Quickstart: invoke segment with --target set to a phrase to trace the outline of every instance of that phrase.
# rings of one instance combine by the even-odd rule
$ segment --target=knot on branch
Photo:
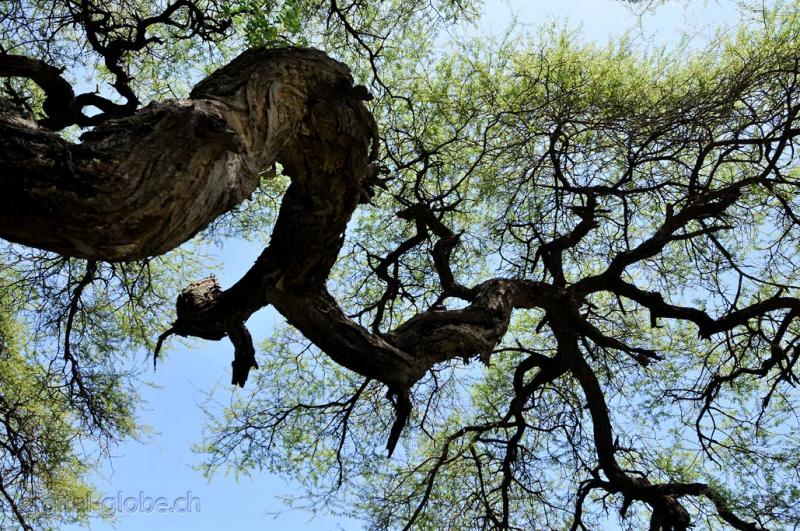
[[[224,330],[215,330],[203,316],[204,312],[212,307],[223,291],[215,277],[211,276],[192,283],[183,290],[177,298],[176,307],[177,320],[176,325],[177,333],[184,335],[190,335],[206,339],[218,340],[226,335]]]
[[[232,325],[222,322],[215,322],[209,318],[208,312],[217,302],[223,291],[215,277],[211,276],[192,283],[180,293],[177,299],[176,307],[177,319],[174,325],[167,333],[174,333],[184,336],[193,336],[208,339],[217,340],[227,335],[234,346],[234,359],[232,363],[232,385],[244,386],[248,378],[250,369],[258,369],[252,337],[243,322],[236,323]],[[159,347],[163,339],[159,339]]]

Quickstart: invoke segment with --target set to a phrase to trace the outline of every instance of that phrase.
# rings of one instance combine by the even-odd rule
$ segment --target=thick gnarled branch
[[[332,108],[326,117],[318,96],[324,93],[358,102],[348,91],[353,82],[346,67],[315,50],[299,49],[269,50],[251,50],[232,62],[221,85],[212,88],[209,80],[198,85],[190,100],[155,103],[126,118],[109,121],[82,136],[82,144],[72,144],[35,124],[27,115],[4,108],[0,116],[0,237],[71,256],[110,261],[131,260],[160,254],[179,246],[213,220],[248,197],[257,186],[260,170],[279,160],[286,165],[297,164],[303,157],[297,137],[311,115],[318,121],[313,126],[335,137],[350,117],[337,115],[337,108]]]

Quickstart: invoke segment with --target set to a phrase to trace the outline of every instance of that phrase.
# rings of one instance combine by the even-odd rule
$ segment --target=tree
[[[217,418],[203,447],[210,472],[226,463],[239,469],[263,468],[304,477],[312,501],[339,503],[377,528],[594,528],[617,515],[624,527],[685,530],[691,525],[753,529],[798,525],[797,385],[798,381],[797,214],[800,21],[797,3],[776,4],[701,50],[643,50],[629,39],[598,49],[554,28],[532,39],[461,43],[445,55],[434,47],[435,28],[470,13],[472,6],[448,2],[425,4],[176,1],[165,4],[123,2],[117,11],[92,1],[16,2],[4,8],[0,74],[9,78],[0,117],[0,237],[48,252],[26,257],[20,245],[6,251],[17,322],[33,318],[53,351],[64,358],[66,418],[109,442],[134,430],[120,400],[135,384],[135,377],[119,371],[115,344],[159,350],[169,335],[231,340],[235,349],[232,383],[254,390]],[[170,286],[183,279],[173,250],[200,231],[256,234],[269,225],[270,243],[243,278],[224,291],[212,277],[192,283],[179,294],[172,324],[160,329]],[[165,87],[153,66],[160,54],[178,59],[185,43],[220,43],[197,62],[223,60],[244,41],[254,46],[195,85],[188,97],[141,106],[136,91]],[[56,65],[83,36],[121,101],[90,92],[77,95]],[[257,355],[244,321],[267,304],[277,309],[289,323]],[[279,46],[302,36],[350,63],[365,86],[356,84],[347,66],[314,49]],[[38,322],[34,296],[61,310]],[[33,492],[22,485],[5,496],[4,509]],[[90,126],[77,144],[58,129]],[[118,326],[115,339],[99,332],[104,318]],[[21,463],[21,456],[4,443],[4,458]]]

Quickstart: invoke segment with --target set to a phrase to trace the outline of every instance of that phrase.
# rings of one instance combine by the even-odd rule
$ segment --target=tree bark
[[[337,137],[345,128],[356,127],[350,142],[361,144],[365,161],[374,136],[374,122],[358,100],[363,93],[355,89],[348,68],[313,49],[253,50],[246,52],[224,68],[197,85],[189,100],[154,103],[129,117],[109,121],[82,135],[80,144],[70,143],[59,135],[36,125],[30,116],[6,103],[0,107],[0,238],[70,256],[107,261],[135,260],[164,253],[188,240],[217,217],[237,205],[257,188],[260,171],[279,161],[285,165],[302,165],[308,128],[314,129],[319,138]],[[316,158],[330,164],[336,164],[323,149]]]

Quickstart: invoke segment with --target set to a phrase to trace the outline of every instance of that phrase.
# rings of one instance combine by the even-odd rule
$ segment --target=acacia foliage
[[[197,259],[179,251],[169,258],[129,264],[95,264],[5,244],[0,255],[3,270],[0,274],[0,449],[0,528],[55,529],[67,522],[87,523],[90,517],[113,517],[99,504],[100,494],[92,483],[92,472],[120,441],[141,436],[146,422],[138,418],[139,388],[151,362],[148,353],[154,346],[153,330],[163,327],[170,318],[171,295],[196,274]]]
[[[510,328],[484,368],[474,358],[437,363],[412,391],[413,413],[401,443],[402,455],[387,462],[380,455],[394,416],[380,385],[343,371],[291,329],[265,343],[255,387],[211,424],[204,449],[210,470],[229,463],[239,470],[266,469],[304,479],[309,499],[365,520],[374,528],[599,528],[617,520],[625,528],[682,528],[680,520],[665,518],[645,492],[673,492],[694,525],[706,528],[778,528],[798,525],[797,426],[796,178],[798,6],[785,5],[699,49],[649,50],[630,38],[602,46],[582,43],[575,35],[553,29],[521,41],[516,35],[500,42],[470,41],[444,56],[422,46],[407,50],[381,72],[395,97],[380,100],[374,109],[382,134],[388,189],[357,215],[333,278],[337,297],[363,326],[380,333],[423,311],[463,306],[455,297],[444,298],[433,256],[441,232],[403,214],[405,208],[421,204],[460,240],[449,260],[458,281],[468,287],[492,277],[538,280],[578,294],[575,343],[590,372],[574,366],[562,372],[558,315],[549,308],[516,311]],[[626,486],[611,477],[610,458],[642,485]]]
[[[617,519],[624,528],[685,529],[687,520],[700,527],[791,527],[800,521],[797,511],[797,384],[796,203],[797,170],[793,144],[798,133],[798,5],[791,2],[763,12],[740,29],[700,49],[652,50],[629,38],[603,47],[585,44],[569,33],[545,30],[538,37],[460,43],[443,55],[433,34],[417,31],[439,21],[431,11],[395,11],[399,5],[285,2],[260,21],[246,12],[223,12],[234,24],[215,26],[234,43],[285,43],[302,28],[317,28],[301,37],[351,61],[360,77],[374,80],[372,109],[380,128],[383,191],[357,212],[328,285],[352,317],[379,338],[414,315],[458,309],[470,303],[469,288],[499,276],[510,286],[532,281],[555,298],[532,308],[517,308],[505,337],[491,352],[469,352],[435,363],[410,390],[412,408],[395,455],[387,461],[383,448],[399,409],[384,386],[342,368],[291,329],[280,330],[261,350],[250,390],[213,420],[202,448],[209,472],[227,464],[242,472],[264,468],[302,479],[312,502],[333,506],[378,528],[597,528]],[[119,352],[152,345],[152,334],[166,327],[166,293],[183,283],[169,266],[153,283],[147,268],[74,262],[43,254],[18,263],[30,273],[22,285],[39,289],[61,311],[46,330],[70,330],[48,351],[65,358],[63,377],[93,429],[130,416],[120,399],[91,402],[74,375],[73,362],[96,369],[98,383],[118,372]],[[284,181],[265,176],[265,186],[243,210],[218,219],[214,234],[265,237]],[[119,68],[98,75],[130,87],[158,87],[132,53],[120,55]],[[128,316],[111,327],[81,329],[89,343],[99,341],[101,356],[89,347],[72,356],[70,315],[82,315],[86,326]],[[22,320],[48,314],[23,296],[17,304]],[[8,95],[42,103],[35,87],[8,87]],[[137,52],[155,65],[162,43],[154,41]],[[113,381],[113,396],[134,399],[124,377]],[[108,292],[132,301],[129,313],[118,313]],[[121,421],[109,434],[127,436],[129,425]],[[83,305],[96,292],[103,305]],[[108,407],[92,418],[92,404]]]

